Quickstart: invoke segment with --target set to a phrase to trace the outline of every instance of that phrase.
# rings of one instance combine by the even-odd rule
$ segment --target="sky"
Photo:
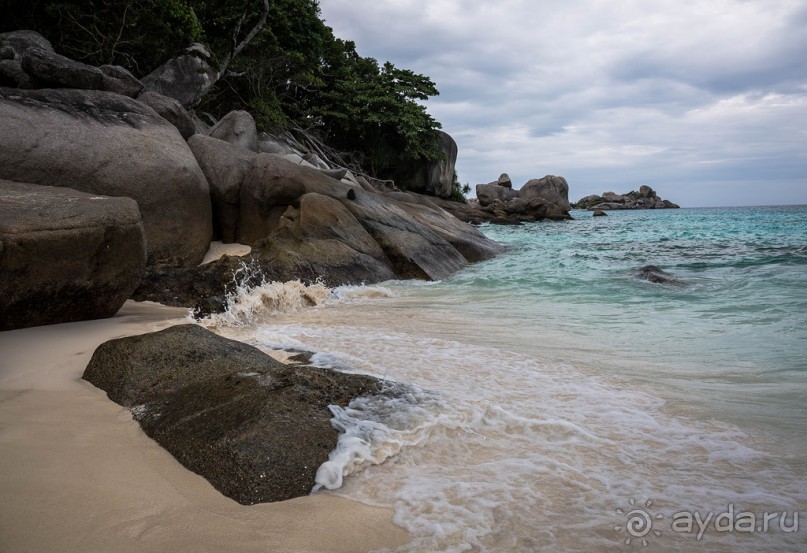
[[[359,54],[430,76],[441,93],[426,103],[428,111],[458,143],[457,169],[460,181],[472,185],[493,181],[506,171],[516,187],[548,174],[565,176],[570,186],[570,200],[607,191],[625,193],[647,183],[662,196],[686,207],[750,205],[807,204],[807,0],[319,0],[322,17],[338,37],[355,41]]]

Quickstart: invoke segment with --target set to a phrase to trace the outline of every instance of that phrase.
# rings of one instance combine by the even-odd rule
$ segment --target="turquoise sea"
[[[608,218],[573,211],[574,221],[516,226],[482,226],[483,233],[510,246],[506,253],[440,282],[395,282],[330,290],[276,284],[245,292],[229,313],[207,323],[225,334],[267,348],[292,346],[317,352],[313,360],[321,366],[373,374],[400,384],[403,391],[394,399],[362,398],[346,409],[333,408],[335,426],[343,432],[339,447],[321,470],[323,491],[395,509],[395,521],[416,536],[402,551],[626,551],[648,547],[647,551],[807,551],[807,206],[609,212]],[[636,270],[652,263],[676,278],[674,283],[658,284],[636,278]]]

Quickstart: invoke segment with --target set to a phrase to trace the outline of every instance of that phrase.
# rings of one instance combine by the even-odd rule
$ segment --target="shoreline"
[[[10,553],[18,551],[135,551],[186,550],[314,552],[356,552],[403,545],[412,538],[406,531],[392,523],[392,510],[369,506],[325,493],[282,502],[242,506],[218,493],[206,480],[182,467],[170,454],[144,435],[128,411],[108,399],[105,393],[80,378],[96,347],[106,340],[154,331],[185,322],[186,309],[166,307],[155,303],[128,301],[114,318],[0,332],[0,495],[5,499],[0,506],[0,550]]]

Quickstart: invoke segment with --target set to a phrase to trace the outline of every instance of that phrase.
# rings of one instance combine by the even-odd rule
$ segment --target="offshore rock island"
[[[646,185],[642,185],[638,191],[631,191],[625,194],[620,195],[613,192],[606,192],[601,195],[590,195],[582,198],[572,206],[576,209],[583,209],[591,211],[623,210],[646,209],[658,209],[679,208],[680,206],[668,200],[660,198],[652,188]]]

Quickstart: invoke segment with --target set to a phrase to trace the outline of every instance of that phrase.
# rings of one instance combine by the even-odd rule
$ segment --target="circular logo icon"
[[[661,531],[652,529],[654,520],[659,520],[663,518],[663,514],[659,514],[653,515],[649,508],[652,506],[652,500],[648,499],[643,506],[636,506],[636,500],[632,497],[629,502],[631,507],[627,512],[617,508],[616,512],[624,517],[625,521],[623,525],[614,526],[615,531],[619,531],[626,530],[630,536],[624,540],[626,545],[630,545],[633,540],[640,541],[642,546],[647,546],[648,542],[646,538],[651,533],[657,537],[661,535]]]

